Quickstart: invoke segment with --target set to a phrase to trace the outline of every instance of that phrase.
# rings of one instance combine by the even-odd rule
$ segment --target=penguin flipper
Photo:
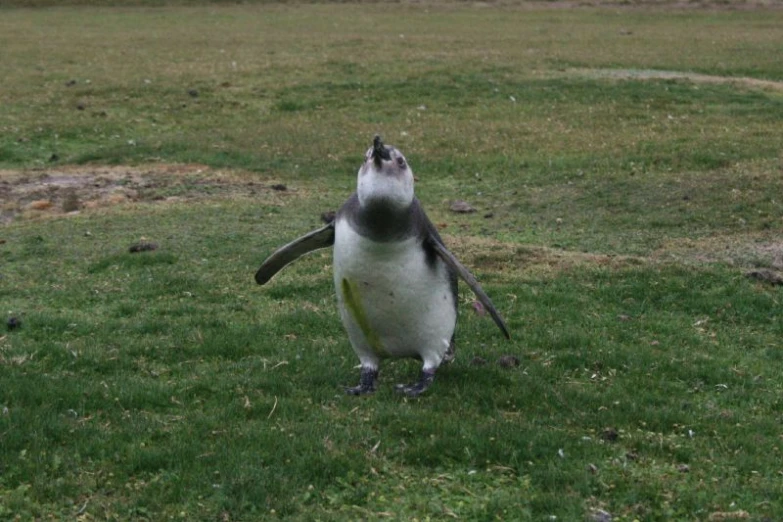
[[[255,275],[255,280],[260,286],[269,281],[273,276],[287,265],[303,255],[315,250],[329,247],[334,244],[335,230],[333,221],[325,226],[309,233],[285,245],[277,250],[264,261],[258,270]]]
[[[457,273],[460,278],[468,284],[472,291],[483,305],[505,337],[510,340],[510,334],[502,318],[489,297],[484,291],[474,276],[445,246],[442,242],[433,237],[431,237],[430,242],[434,250],[443,261],[452,269]]]

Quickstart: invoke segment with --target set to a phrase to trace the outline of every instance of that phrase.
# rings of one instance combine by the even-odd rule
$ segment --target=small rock
[[[288,189],[286,185],[284,184],[274,184],[276,185],[272,185],[271,188],[276,191],[287,191]]]
[[[154,251],[159,247],[156,243],[144,241],[139,242],[134,244],[130,246],[129,251],[131,253],[136,253],[148,251]]]
[[[322,213],[320,217],[323,222],[327,224],[332,223],[335,219],[336,215],[336,211],[327,211]]]
[[[605,510],[599,509],[594,509],[590,514],[590,520],[594,522],[612,522],[613,518],[611,514]]]
[[[592,474],[597,474],[599,470],[597,466],[591,463],[587,465],[587,471],[588,471]]]
[[[619,438],[619,433],[615,428],[609,427],[603,430],[601,434],[601,438],[606,441],[611,442],[616,442]]]
[[[191,97],[195,98],[199,96],[199,91],[196,89],[190,89],[189,91],[188,89],[188,93]]]
[[[16,329],[20,327],[22,323],[21,320],[16,317],[9,317],[6,323],[8,331]]]
[[[688,465],[686,464],[681,464],[677,466],[677,470],[681,473],[689,473],[690,469]]]
[[[479,356],[475,356],[470,362],[469,364],[472,366],[482,366],[486,365],[487,361],[487,360]]]
[[[476,209],[466,202],[462,200],[458,200],[451,203],[450,208],[451,211],[457,213],[471,213],[476,211]]]
[[[516,356],[510,355],[506,355],[499,358],[497,362],[498,365],[504,368],[511,368],[516,367],[520,365],[520,360]]]
[[[77,84],[77,80],[73,79],[65,83],[66,86],[69,87],[73,86]]]

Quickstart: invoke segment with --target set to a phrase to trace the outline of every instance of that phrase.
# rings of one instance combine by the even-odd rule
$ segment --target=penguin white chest
[[[439,258],[428,259],[425,251],[418,238],[413,237],[398,241],[382,242],[373,241],[357,233],[344,218],[336,222],[334,252],[334,278],[341,318],[353,346],[363,365],[376,366],[381,357],[421,357],[425,367],[438,367],[449,346],[456,323],[455,297],[450,284],[447,268]]]

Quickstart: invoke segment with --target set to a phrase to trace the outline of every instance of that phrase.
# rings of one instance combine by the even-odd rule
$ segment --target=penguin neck
[[[406,208],[381,199],[377,200],[373,199],[359,206],[356,217],[356,222],[359,226],[359,233],[375,241],[384,242],[401,240],[410,236],[413,228],[413,216],[411,211],[412,201]]]

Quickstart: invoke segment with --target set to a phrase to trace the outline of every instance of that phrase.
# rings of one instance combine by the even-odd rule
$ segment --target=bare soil
[[[219,196],[252,196],[259,190],[270,190],[271,188],[254,181],[248,176],[226,171],[217,171],[201,165],[167,165],[126,166],[70,166],[31,170],[0,170],[0,222],[8,223],[20,218],[55,216],[134,202],[151,202],[170,203]]]

